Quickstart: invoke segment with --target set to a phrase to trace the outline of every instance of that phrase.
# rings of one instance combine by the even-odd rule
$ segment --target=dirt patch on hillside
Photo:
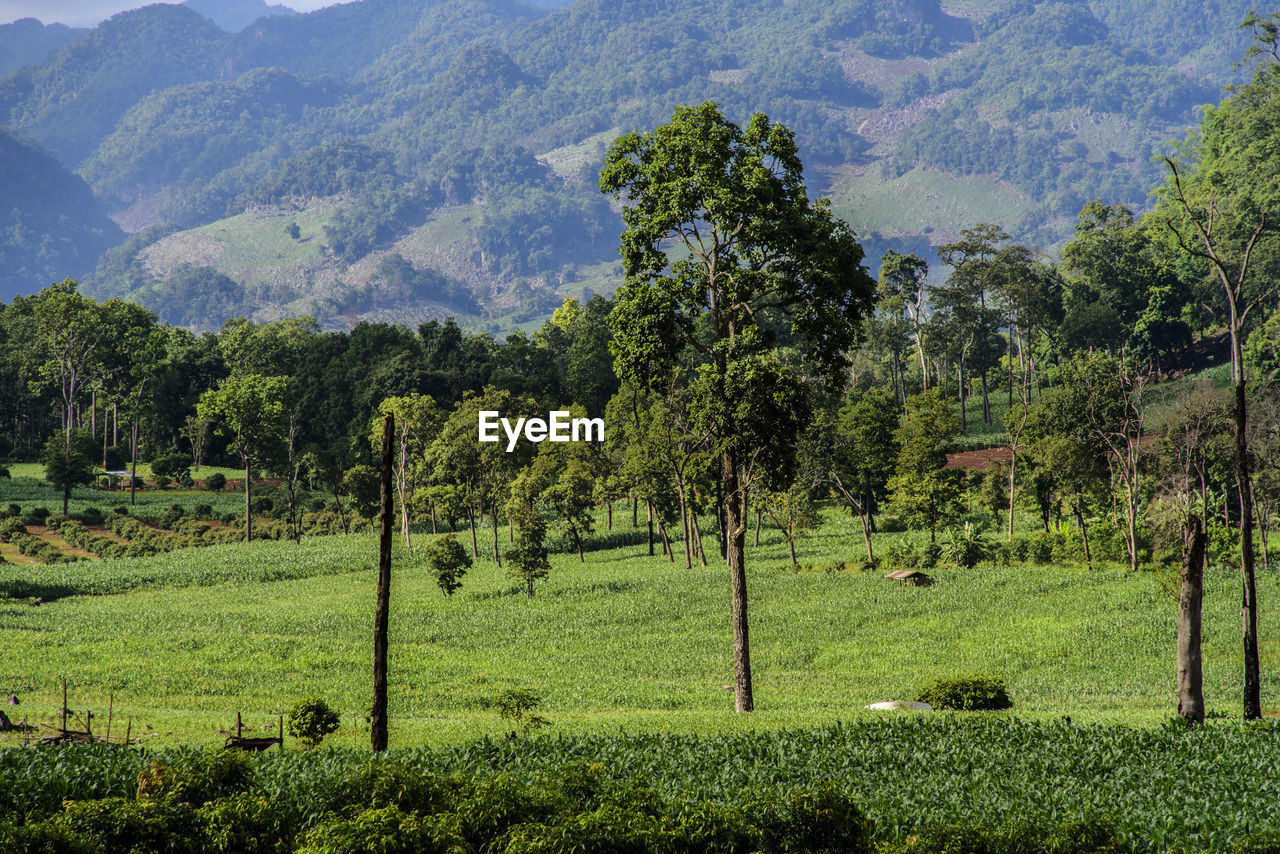
[[[972,470],[985,470],[993,461],[1006,462],[1012,458],[1012,451],[1008,446],[959,452],[947,455],[947,468],[962,468]]]

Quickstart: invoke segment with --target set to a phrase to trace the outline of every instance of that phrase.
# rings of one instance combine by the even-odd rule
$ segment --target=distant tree
[[[74,430],[69,453],[64,438],[54,438],[45,443],[40,458],[44,468],[44,479],[56,488],[62,488],[65,496],[70,487],[93,483],[93,467],[92,456],[96,450],[96,443],[93,437],[81,430]]]
[[[363,464],[350,467],[343,472],[341,479],[341,491],[348,495],[353,509],[361,516],[367,519],[374,519],[378,511],[380,499],[379,484],[379,474],[373,467]]]
[[[820,526],[822,520],[810,493],[810,484],[798,481],[793,483],[784,491],[765,491],[761,498],[764,511],[774,523],[782,534],[788,546],[793,567],[797,565],[796,542],[799,536],[805,531],[814,529]]]
[[[251,479],[253,466],[265,460],[279,443],[285,422],[284,399],[287,382],[282,378],[248,374],[224,379],[217,388],[206,391],[201,397],[197,406],[197,416],[217,423],[219,431],[232,437],[232,449],[240,458],[245,474],[245,541],[250,542],[252,534],[252,512]]]
[[[286,727],[289,734],[303,741],[310,750],[318,747],[325,737],[339,729],[339,716],[322,698],[315,696],[300,699],[291,707],[287,716]]]
[[[461,585],[461,578],[472,565],[472,559],[453,535],[449,534],[438,539],[425,548],[424,554],[441,590],[446,597],[451,596]]]
[[[946,469],[945,443],[957,434],[959,428],[949,406],[935,388],[908,399],[907,416],[895,434],[899,448],[895,472],[888,484],[894,509],[910,524],[929,528],[931,542],[935,542],[938,525],[953,517],[958,509],[962,491],[962,469]]]
[[[548,577],[550,566],[547,549],[545,543],[546,527],[545,522],[536,511],[526,510],[518,519],[518,533],[514,545],[507,549],[508,574],[524,583],[527,597],[533,598],[535,581]]]
[[[883,389],[853,390],[848,392],[844,405],[834,417],[829,413],[820,422],[819,447],[814,455],[825,462],[822,479],[829,483],[861,521],[867,560],[874,561],[872,542],[873,520],[879,502],[883,499],[894,468],[899,449],[895,434],[899,425],[899,409],[889,393]]]
[[[408,549],[412,549],[409,522],[409,508],[412,495],[425,473],[423,463],[426,449],[443,423],[444,415],[431,397],[415,393],[405,396],[391,397],[382,401],[371,425],[370,440],[375,447],[380,447],[383,417],[388,414],[395,415],[396,435],[396,451],[393,463],[393,472],[401,510],[401,531]]]
[[[925,321],[924,312],[927,301],[927,287],[928,264],[924,259],[912,254],[900,254],[890,249],[883,254],[879,275],[878,292],[879,304],[887,314],[906,315],[914,339],[922,378],[923,390],[929,387],[929,372],[925,351],[924,335]]]

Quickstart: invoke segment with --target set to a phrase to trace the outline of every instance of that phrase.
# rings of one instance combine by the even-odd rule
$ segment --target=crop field
[[[1269,771],[1280,757],[1280,731],[1269,721],[1240,725],[1238,575],[1218,566],[1207,574],[1204,630],[1206,727],[1189,732],[1172,723],[1175,603],[1167,573],[1017,564],[931,570],[934,587],[906,587],[854,568],[862,558],[861,529],[847,514],[826,507],[823,526],[799,540],[800,570],[791,568],[782,536],[766,525],[749,562],[756,713],[733,714],[726,572],[714,562],[706,568],[648,554],[644,531],[620,503],[610,532],[602,515],[583,564],[566,548],[552,555],[552,570],[532,599],[488,557],[477,560],[454,597],[444,598],[420,555],[431,534],[420,530],[410,553],[397,536],[393,564],[390,665],[391,757],[427,772],[476,775],[506,772],[528,782],[567,763],[590,763],[616,781],[640,776],[664,795],[738,804],[745,788],[780,792],[832,781],[853,794],[884,844],[948,822],[992,828],[1023,819],[1051,826],[1080,817],[1101,820],[1125,850],[1230,850],[1250,833],[1280,827]],[[73,711],[95,713],[94,728],[101,735],[110,699],[115,739],[125,725],[150,752],[105,754],[71,747],[28,753],[21,732],[0,733],[7,799],[132,796],[140,766],[192,746],[218,747],[240,712],[252,731],[266,730],[299,697],[317,693],[341,712],[341,726],[318,754],[275,752],[254,761],[262,796],[302,803],[365,760],[377,539],[364,533],[182,549],[153,557],[0,567],[0,694],[21,700],[4,708],[14,722],[55,724],[65,676]],[[967,672],[1003,678],[1015,705],[1005,713],[871,712],[863,707],[877,700],[910,699],[931,679]],[[1266,571],[1258,576],[1264,700],[1280,691],[1280,579]],[[509,688],[533,691],[552,727],[532,739],[509,742],[494,699]],[[50,487],[21,477],[0,484],[0,503],[54,503]],[[145,490],[132,514],[162,513],[180,493]],[[927,541],[926,532],[875,534],[877,552]],[[79,489],[73,503],[105,506],[103,494]],[[491,530],[480,529],[480,554],[492,555]],[[208,501],[208,492],[192,491],[177,502]],[[1032,519],[1019,517],[1019,534],[1032,533]],[[226,492],[229,511],[239,510],[239,494]]]

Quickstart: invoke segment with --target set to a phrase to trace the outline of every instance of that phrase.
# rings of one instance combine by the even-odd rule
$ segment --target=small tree
[[[515,728],[507,735],[512,739],[526,736],[540,728],[550,726],[550,722],[541,716],[530,713],[541,704],[541,697],[530,691],[517,689],[503,692],[496,698],[495,704],[502,719],[511,722]]]
[[[801,532],[819,527],[822,520],[810,495],[808,483],[795,482],[786,490],[767,492],[763,494],[763,508],[783,535],[789,548],[792,567],[798,565],[795,544]]]
[[[891,503],[909,524],[928,526],[931,542],[935,542],[938,524],[952,517],[958,509],[962,491],[960,469],[946,469],[945,443],[957,432],[958,426],[947,402],[943,400],[936,388],[908,398],[908,413],[905,421],[896,433],[899,449],[896,473],[888,485],[892,493]]]
[[[324,737],[336,731],[339,726],[339,715],[319,696],[310,696],[297,701],[287,714],[286,727],[288,733],[304,742],[309,749],[314,749],[320,745]]]
[[[461,578],[472,565],[472,558],[451,533],[437,540],[425,549],[425,555],[432,572],[436,577],[439,586],[446,597],[452,596],[453,592],[461,586]]]
[[[545,522],[539,514],[528,508],[519,513],[519,534],[514,545],[506,551],[509,563],[508,575],[522,580],[526,586],[526,594],[528,598],[533,598],[535,581],[547,577],[550,567],[545,541],[546,529]]]

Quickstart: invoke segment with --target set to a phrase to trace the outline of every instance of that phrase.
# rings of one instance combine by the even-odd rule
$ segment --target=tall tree
[[[424,464],[426,449],[439,431],[444,421],[444,415],[431,397],[415,393],[409,395],[386,398],[379,406],[379,415],[373,418],[369,440],[379,449],[385,416],[394,415],[396,424],[394,468],[395,484],[400,506],[401,532],[407,548],[412,549],[409,519],[409,505],[418,482],[425,473]]]
[[[1245,60],[1254,62],[1252,79],[1215,108],[1207,110],[1186,153],[1190,166],[1166,156],[1169,176],[1156,211],[1181,252],[1205,265],[1220,292],[1211,305],[1230,332],[1235,443],[1235,479],[1239,499],[1244,663],[1243,706],[1246,720],[1262,716],[1253,527],[1252,486],[1249,469],[1246,375],[1242,353],[1245,325],[1251,311],[1275,294],[1277,286],[1276,264],[1280,264],[1280,159],[1274,155],[1280,140],[1280,31],[1275,14],[1264,18],[1251,14],[1243,24],[1252,28],[1256,39]]]
[[[240,458],[245,474],[245,541],[250,543],[252,535],[252,510],[251,483],[254,464],[262,462],[274,446],[278,446],[285,423],[285,408],[286,380],[281,377],[263,377],[253,373],[224,379],[217,388],[205,391],[197,406],[197,416],[216,422],[220,431],[231,436],[233,450]]]
[[[38,383],[51,385],[57,391],[62,409],[64,461],[62,511],[67,514],[72,483],[73,434],[76,424],[77,405],[83,391],[101,367],[104,345],[112,330],[104,320],[102,309],[97,302],[78,293],[78,283],[69,278],[60,283],[52,285],[41,292],[35,304],[34,318],[35,328],[30,331],[41,361]]]
[[[724,118],[714,104],[677,108],[671,122],[647,133],[626,133],[611,144],[599,182],[602,191],[624,201],[621,249],[626,275],[610,317],[616,370],[620,377],[642,385],[669,374],[692,348],[702,361],[693,380],[695,417],[713,437],[720,460],[720,484],[724,494],[733,633],[735,709],[753,710],[747,607],[745,545],[748,490],[762,469],[787,477],[796,438],[808,420],[801,377],[771,357],[773,335],[762,322],[767,315],[803,341],[815,375],[836,380],[847,348],[857,340],[861,322],[870,309],[875,284],[862,265],[863,252],[850,230],[832,215],[828,203],[809,201],[793,132],[758,113],[742,128]]]
[[[995,333],[999,317],[995,307],[988,305],[987,294],[992,285],[992,267],[1001,245],[1011,237],[996,225],[983,223],[962,231],[960,240],[938,247],[939,257],[953,269],[944,283],[929,290],[938,329],[943,330],[957,359],[962,429],[967,429],[966,401],[969,377],[967,369],[976,368],[981,380],[983,423],[991,423],[987,376],[990,367],[998,363],[999,353]]]
[[[925,260],[913,254],[900,254],[890,249],[883,254],[879,273],[878,290],[879,303],[885,312],[905,316],[910,325],[917,352],[922,381],[922,389],[927,390],[929,386],[929,375],[924,338],[925,320],[924,311],[927,300],[927,285],[928,265]]]

